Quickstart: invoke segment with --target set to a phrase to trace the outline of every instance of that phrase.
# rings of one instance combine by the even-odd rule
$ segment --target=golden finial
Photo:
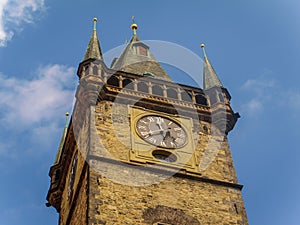
[[[138,27],[134,20],[134,16],[132,16],[132,20],[131,29],[133,30],[134,34],[135,35],[136,35],[136,31]]]
[[[94,30],[96,30],[96,24],[98,20],[97,18],[93,18],[94,24]]]
[[[205,46],[206,45],[202,43],[200,46],[201,47],[203,51],[204,57],[206,57]]]
[[[69,112],[67,112],[65,114],[67,118],[69,116]]]

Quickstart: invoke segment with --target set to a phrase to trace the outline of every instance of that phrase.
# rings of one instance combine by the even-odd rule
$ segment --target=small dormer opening
[[[135,43],[133,46],[134,50],[137,55],[148,56],[148,51],[149,47],[143,43]]]
[[[147,50],[144,46],[136,46],[137,52],[137,54],[147,56],[148,55]]]

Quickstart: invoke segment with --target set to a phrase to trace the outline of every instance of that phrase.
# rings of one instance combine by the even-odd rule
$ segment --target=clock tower
[[[152,54],[149,46],[138,38],[136,24],[132,23],[133,36],[119,57],[114,59],[110,68],[105,64],[103,58],[96,30],[96,17],[93,32],[83,61],[79,64],[78,71],[79,83],[76,93],[76,100],[70,121],[66,125],[54,163],[51,167],[49,174],[51,182],[47,197],[47,206],[53,206],[59,214],[59,225],[131,225],[135,224],[148,225],[208,225],[227,224],[248,225],[247,219],[241,192],[243,186],[238,183],[228,143],[227,135],[234,127],[239,115],[233,111],[230,105],[231,96],[226,88],[222,85],[205,52],[204,45],[200,45],[204,51],[203,88],[174,83]]]

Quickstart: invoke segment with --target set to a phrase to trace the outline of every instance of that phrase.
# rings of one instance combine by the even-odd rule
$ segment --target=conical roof
[[[97,35],[96,26],[97,19],[95,17],[94,19],[94,29],[91,36],[86,52],[84,58],[84,60],[90,59],[94,59],[103,60],[103,58],[102,54],[99,40]]]
[[[203,50],[204,54],[204,61],[203,78],[203,89],[205,90],[214,87],[223,87],[223,86],[218,76],[210,62],[205,52],[204,45],[203,43],[201,46]]]
[[[154,57],[149,50],[149,46],[142,42],[135,32],[130,41],[125,48],[120,57],[116,59],[112,66],[112,69],[119,70],[131,73],[143,75],[148,74],[146,75],[151,75],[155,77],[171,80],[169,76]]]

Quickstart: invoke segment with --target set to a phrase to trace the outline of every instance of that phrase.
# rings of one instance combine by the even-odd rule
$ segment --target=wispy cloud
[[[246,103],[247,104],[242,105],[243,109],[243,111],[247,112],[250,116],[256,115],[262,112],[264,107],[263,106],[263,102],[261,100],[257,99],[253,98],[255,99],[252,99]]]
[[[14,77],[10,78],[0,74],[0,106],[1,122],[9,126],[14,126],[17,120],[19,125],[24,126],[45,121],[54,121],[59,114],[70,108],[70,104],[72,104],[74,84],[74,68],[61,65],[49,65],[44,67],[40,67],[36,72],[36,78],[31,80],[20,79]]]
[[[245,82],[242,86],[243,89],[245,90],[249,90],[254,91],[259,94],[264,92],[267,88],[268,89],[272,88],[276,86],[276,81],[273,79],[270,80],[266,79],[259,78],[257,79],[250,79]]]
[[[34,79],[21,79],[14,77],[5,76],[0,74],[0,127],[2,131],[2,135],[0,138],[1,146],[0,155],[6,155],[6,157],[14,158],[17,154],[20,148],[19,141],[23,141],[19,137],[26,137],[27,145],[38,146],[47,148],[53,142],[53,138],[62,131],[60,123],[64,117],[64,113],[71,110],[74,96],[75,82],[75,68],[56,64],[41,67],[36,70]],[[21,151],[24,153],[30,153],[30,147]]]
[[[33,23],[36,19],[38,12],[42,12],[45,8],[45,0],[0,0],[0,48],[6,45],[7,41],[11,40],[15,32],[22,30],[24,24]]]
[[[264,76],[262,77],[258,77],[255,79],[249,79],[241,86],[241,90],[249,96],[251,96],[248,101],[241,105],[242,114],[251,116],[255,116],[259,115],[265,111],[267,107],[275,110],[279,110],[286,109],[289,114],[298,116],[300,112],[300,89],[293,87],[284,87],[275,79],[268,76]]]
[[[275,90],[277,90],[278,87],[277,82],[275,79],[269,79],[264,76],[265,77],[259,77],[255,79],[249,79],[241,86],[241,90],[245,91],[246,92],[250,92],[252,97],[244,104],[242,106],[242,110],[244,113],[242,114],[247,114],[251,116],[258,115],[263,112],[266,105],[273,99]]]

